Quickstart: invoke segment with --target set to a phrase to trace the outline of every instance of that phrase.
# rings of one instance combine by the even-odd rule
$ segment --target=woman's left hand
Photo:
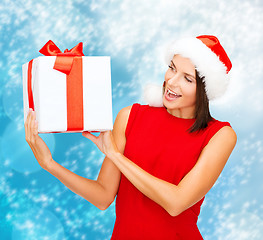
[[[82,133],[83,136],[89,139],[97,145],[97,146],[100,150],[102,152],[108,157],[119,152],[118,148],[117,147],[113,136],[112,131],[108,130],[110,131],[101,132],[99,136],[95,136],[89,132],[86,132],[88,131]]]

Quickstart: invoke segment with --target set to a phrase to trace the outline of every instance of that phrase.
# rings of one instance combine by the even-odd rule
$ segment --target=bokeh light
[[[31,173],[40,170],[41,168],[34,156],[34,155],[28,144],[25,140],[25,132],[24,125],[18,124],[15,122],[11,122],[6,128],[3,134],[3,139],[1,143],[2,155],[1,161],[3,165],[8,166],[13,169],[19,172],[26,173]],[[55,145],[55,140],[53,134],[40,134],[40,136],[46,143],[49,147],[52,153],[54,151]]]
[[[64,236],[64,230],[62,225],[56,216],[48,210],[45,210],[35,207],[27,209],[24,209],[24,211],[19,211],[16,215],[15,223],[13,227],[12,236],[12,240],[30,240],[41,239],[45,240],[48,239],[61,240],[66,239]]]

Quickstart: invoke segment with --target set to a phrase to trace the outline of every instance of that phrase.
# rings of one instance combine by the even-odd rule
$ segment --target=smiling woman
[[[193,118],[196,118],[195,122],[189,131],[193,132],[207,127],[209,121],[213,120],[212,119],[209,108],[209,101],[207,95],[205,91],[205,84],[204,77],[201,78],[200,75],[195,68],[189,59],[181,57],[180,55],[175,55],[173,59],[179,59],[179,62],[183,60],[185,61],[184,67],[186,67],[188,62],[188,68],[189,66],[188,72],[182,72],[184,80],[191,84],[185,88],[191,90],[195,93],[194,100],[194,105],[195,103],[194,109],[195,109]],[[166,89],[166,84],[168,80],[175,77],[177,70],[177,68],[174,63],[174,60],[172,60],[167,71],[165,76],[165,80],[163,86],[163,93],[168,102],[173,100],[173,97],[182,97],[182,95],[175,95],[175,93],[171,91],[168,87]]]
[[[71,190],[102,210],[107,209],[116,197],[116,220],[111,240],[158,240],[203,239],[196,224],[205,195],[215,183],[222,171],[236,143],[236,134],[228,122],[221,122],[211,117],[208,104],[210,100],[222,95],[226,88],[227,82],[227,74],[231,67],[231,63],[217,38],[213,36],[200,36],[196,38],[180,40],[174,43],[168,48],[167,59],[168,69],[164,78],[162,106],[158,107],[136,104],[123,108],[118,114],[115,120],[113,131],[101,132],[99,136],[95,136],[88,132],[84,132],[83,136],[93,141],[105,156],[99,175],[96,181],[79,176],[55,162],[47,146],[38,135],[34,112],[30,112],[25,123],[26,139],[40,165],[56,177]]]
[[[179,55],[175,55],[172,59],[171,64],[166,72],[164,85],[165,91],[163,103],[167,108],[169,113],[175,116],[183,118],[194,118],[195,107],[196,97],[196,87],[195,72],[195,68],[190,59],[183,57]]]

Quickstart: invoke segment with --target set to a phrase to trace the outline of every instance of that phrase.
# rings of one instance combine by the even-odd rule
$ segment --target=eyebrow
[[[192,75],[188,73],[183,72],[185,73],[183,74],[190,76],[196,80],[196,78]],[[173,61],[171,60],[172,65],[175,67],[176,67]]]

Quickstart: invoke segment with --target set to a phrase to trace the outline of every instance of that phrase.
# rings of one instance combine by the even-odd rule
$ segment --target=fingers
[[[86,131],[83,131],[82,134],[83,136],[89,139],[91,139],[89,138],[93,136],[90,132]]]
[[[28,130],[28,126],[27,128],[28,124],[28,120],[29,116],[27,114],[27,118],[24,124],[25,130],[25,136],[27,142]]]
[[[36,135],[34,136],[38,135],[38,123],[35,119],[34,122],[33,134]]]
[[[87,138],[91,140],[92,142],[96,143],[97,142],[97,138],[99,137],[94,136],[94,135],[87,131],[83,131],[85,132],[82,132],[82,135]]]
[[[29,124],[32,110],[31,107],[28,112],[27,118],[25,124],[25,137],[27,142],[29,142],[29,140],[30,132],[29,127],[30,129]]]
[[[36,135],[38,134],[38,125],[36,121],[34,120],[36,119],[35,112],[30,109],[29,110],[29,111],[26,122],[25,123],[25,127],[26,141],[30,144],[34,143]]]

